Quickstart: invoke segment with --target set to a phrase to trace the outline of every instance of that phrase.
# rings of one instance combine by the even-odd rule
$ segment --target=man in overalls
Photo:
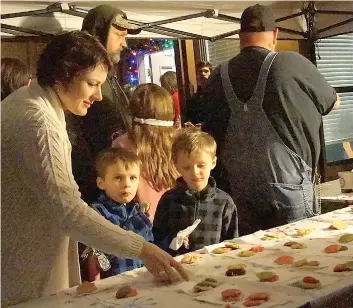
[[[207,112],[203,128],[211,133],[217,141],[219,146],[218,158],[225,167],[230,187],[230,192],[239,210],[239,230],[242,235],[262,229],[267,229],[312,216],[321,213],[315,194],[315,172],[320,152],[320,142],[319,131],[321,124],[321,118],[339,105],[339,99],[334,90],[309,60],[295,52],[273,53],[277,40],[278,31],[272,11],[268,6],[256,5],[247,8],[241,16],[240,43],[241,53],[216,69],[210,78],[202,97]]]

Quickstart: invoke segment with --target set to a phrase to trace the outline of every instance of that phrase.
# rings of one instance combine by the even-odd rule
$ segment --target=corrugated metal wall
[[[207,41],[207,46],[208,60],[212,65],[214,68],[216,67],[223,62],[224,62],[230,59],[235,56],[240,52],[239,41],[240,40],[232,39],[223,39],[215,42],[211,42]]]
[[[323,117],[324,133],[326,146],[327,145],[339,143],[346,140],[353,141],[353,33],[323,39],[318,42],[316,50],[317,56],[317,66],[319,70],[325,77],[331,85],[339,91],[343,91],[346,93],[339,93],[341,100],[341,105],[339,109],[333,111],[328,115]]]

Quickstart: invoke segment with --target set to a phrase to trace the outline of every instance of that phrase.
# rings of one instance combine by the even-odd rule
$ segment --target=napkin
[[[201,221],[200,219],[196,219],[193,224],[185,229],[178,232],[177,235],[172,241],[169,247],[170,249],[177,250],[183,245],[183,242],[184,238],[191,234],[195,229]]]

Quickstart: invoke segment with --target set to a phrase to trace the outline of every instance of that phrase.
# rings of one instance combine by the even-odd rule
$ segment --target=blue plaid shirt
[[[107,197],[105,193],[103,193],[97,198],[99,199],[90,206],[111,222],[116,225],[126,230],[135,232],[137,234],[141,235],[146,241],[153,242],[152,225],[148,217],[140,210],[140,206],[137,202],[132,202],[125,205],[116,202]],[[142,261],[137,259],[129,259],[117,257],[113,255],[107,255],[108,258],[111,264],[111,272],[113,276],[136,268],[142,267],[143,265]]]

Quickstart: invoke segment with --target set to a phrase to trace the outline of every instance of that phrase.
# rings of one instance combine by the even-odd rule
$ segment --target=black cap
[[[92,28],[92,24],[95,24],[99,20],[108,18],[112,18],[111,20],[111,24],[126,29],[129,34],[139,34],[142,29],[135,25],[130,23],[127,19],[126,13],[121,10],[111,6],[107,5],[100,5],[90,10],[84,18],[83,23],[82,30],[86,30]]]
[[[272,31],[276,29],[276,25],[274,16],[271,8],[267,6],[257,4],[246,8],[243,12],[241,16],[241,23],[240,32],[257,32]]]

